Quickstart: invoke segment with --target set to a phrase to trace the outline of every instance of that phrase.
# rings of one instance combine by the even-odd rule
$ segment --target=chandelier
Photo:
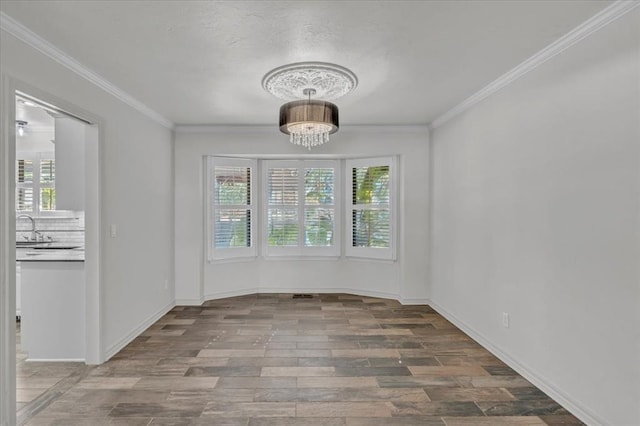
[[[281,106],[279,125],[282,132],[289,135],[291,143],[310,149],[323,144],[329,141],[329,135],[335,133],[339,129],[338,106],[328,101],[336,99],[348,93],[357,86],[357,78],[350,70],[334,64],[315,62],[302,62],[283,66],[275,69],[266,74],[262,81],[263,88],[277,97],[290,101]]]

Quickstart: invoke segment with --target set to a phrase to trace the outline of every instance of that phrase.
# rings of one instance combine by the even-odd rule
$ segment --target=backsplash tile
[[[84,212],[74,212],[73,217],[35,217],[36,225],[36,230],[40,232],[45,238],[51,237],[53,241],[58,242],[78,244],[84,245],[85,233]],[[26,218],[20,218],[16,220],[16,241],[23,241],[30,238],[31,234],[32,225],[30,220]]]

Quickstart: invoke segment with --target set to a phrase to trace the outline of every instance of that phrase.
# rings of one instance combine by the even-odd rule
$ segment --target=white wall
[[[55,152],[55,145],[50,141],[55,138],[55,135],[53,125],[51,131],[33,131],[25,132],[24,136],[16,138],[18,142],[16,149],[19,152]]]
[[[101,263],[104,349],[110,353],[135,336],[146,322],[173,304],[173,151],[172,132],[143,115],[104,91],[3,31],[0,39],[1,55],[1,72],[101,118],[100,149],[101,183],[100,210],[102,244]],[[110,238],[108,232],[108,224],[118,224],[118,237]],[[165,280],[170,282],[165,290]]]
[[[639,206],[640,184],[640,9],[636,9],[543,65],[459,117],[432,132],[433,177],[432,256],[431,297],[435,307],[510,362],[590,424],[640,425],[640,298],[639,259],[640,223]],[[502,312],[510,313],[511,328],[502,328]]]
[[[55,146],[56,176],[55,180],[56,190],[56,209],[63,210],[84,211],[85,207],[84,193],[86,188],[84,183],[85,165],[86,124],[69,117],[57,117],[55,121]]]
[[[398,155],[400,159],[400,189],[403,206],[400,210],[401,231],[398,240],[398,262],[361,261],[342,258],[338,260],[267,260],[262,257],[246,262],[209,263],[205,261],[204,250],[205,243],[203,193],[203,157],[207,155],[250,155],[278,157],[309,155],[307,150],[290,144],[286,135],[280,134],[275,121],[272,127],[218,128],[201,129],[197,132],[183,130],[176,133],[175,149],[176,227],[176,303],[199,303],[203,300],[244,293],[265,292],[342,291],[396,298],[406,303],[424,303],[428,297],[426,259],[428,246],[428,200],[423,196],[428,177],[428,132],[426,127],[345,127],[335,134],[327,145],[314,149],[311,154],[337,157]]]

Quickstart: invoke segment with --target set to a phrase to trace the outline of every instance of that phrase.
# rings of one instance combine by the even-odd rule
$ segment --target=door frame
[[[3,75],[0,87],[0,120],[2,130],[0,137],[0,317],[0,426],[16,425],[16,344],[15,337],[16,317],[15,304],[16,278],[15,249],[15,162],[16,155],[15,102],[16,92],[22,92],[51,105],[93,124],[87,125],[85,153],[85,259],[86,293],[85,305],[86,337],[85,359],[87,364],[99,364],[104,362],[103,302],[102,279],[101,201],[102,187],[102,147],[104,124],[100,117],[51,94],[21,81],[11,76]]]

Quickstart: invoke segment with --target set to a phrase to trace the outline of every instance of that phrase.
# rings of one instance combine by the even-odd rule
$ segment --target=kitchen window
[[[19,214],[25,214],[42,215],[56,210],[55,169],[55,161],[52,154],[33,152],[35,153],[17,153],[18,158],[16,162],[16,187],[15,200],[16,212]]]

